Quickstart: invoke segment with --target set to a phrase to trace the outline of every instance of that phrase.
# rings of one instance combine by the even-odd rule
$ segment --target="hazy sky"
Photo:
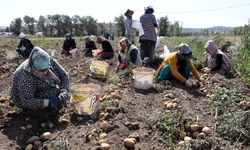
[[[71,16],[75,15],[84,16],[91,16],[99,22],[113,22],[115,17],[125,12],[128,8],[135,11],[133,19],[139,20],[139,18],[144,12],[144,7],[149,5],[153,6],[155,13],[154,13],[157,19],[161,17],[167,16],[171,22],[180,21],[183,27],[209,27],[221,25],[222,26],[231,26],[231,27],[243,25],[248,23],[248,19],[250,19],[250,0],[1,0],[0,17],[0,26],[8,26],[13,19],[20,17],[22,18],[26,15],[37,18],[41,15],[48,16],[46,15],[62,14]]]

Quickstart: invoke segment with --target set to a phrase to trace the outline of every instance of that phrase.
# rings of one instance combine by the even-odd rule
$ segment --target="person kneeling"
[[[127,38],[123,38],[125,39],[120,40],[119,46],[122,48],[119,50],[118,57],[118,63],[117,67],[120,69],[124,69],[128,67],[129,63],[132,63],[137,66],[142,66],[142,62],[139,51],[137,47],[131,43],[130,42]]]
[[[183,43],[179,45],[178,50],[177,52],[173,52],[166,56],[165,58],[159,67],[157,71],[156,76],[158,81],[162,80],[169,79],[173,76],[188,87],[192,87],[193,85],[190,79],[190,69],[192,73],[200,82],[202,80],[199,75],[191,60],[192,56],[193,57],[191,48],[187,45],[187,44]]]
[[[34,47],[31,53],[29,58],[20,65],[15,71],[11,87],[11,98],[13,102],[16,106],[25,110],[55,110],[66,102],[70,98],[68,93],[69,89],[69,77],[64,69],[58,62],[48,55],[45,51],[38,47]]]

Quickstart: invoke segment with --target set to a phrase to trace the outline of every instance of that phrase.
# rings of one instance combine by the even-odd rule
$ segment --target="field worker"
[[[154,29],[159,27],[158,26],[155,16],[153,14],[154,10],[153,7],[150,6],[145,8],[145,13],[140,17],[140,21],[142,25],[144,32],[144,34],[139,38],[140,46],[140,52],[142,60],[144,60],[145,57],[148,57],[149,58],[149,62],[152,62],[154,59],[155,47],[157,39],[156,30]]]
[[[25,58],[28,58],[31,52],[34,47],[30,40],[26,38],[24,33],[23,32],[19,34],[20,43],[19,44],[16,50],[17,52]],[[25,47],[25,49],[22,49],[22,47]]]
[[[103,39],[102,37],[98,36],[97,39],[97,44],[101,44],[101,46],[102,48],[98,51],[97,56],[101,59],[105,59],[103,60],[107,59],[111,59],[114,55],[114,51],[111,44],[108,40]]]
[[[132,24],[133,20],[132,21],[132,16],[134,12],[133,10],[127,9],[127,10],[124,14],[125,17],[126,15],[126,18],[124,22],[125,27],[126,31],[126,36],[129,41],[133,44],[135,44],[135,41],[136,29],[132,28]]]
[[[23,109],[32,110],[49,110],[57,108],[63,104],[68,100],[69,82],[69,76],[59,63],[47,54],[45,51],[38,47],[34,47],[31,53],[29,58],[20,65],[15,71],[11,87],[11,98],[14,104],[19,107]]]
[[[188,87],[192,87],[192,83],[190,79],[190,69],[192,73],[200,82],[201,80],[201,79],[198,73],[191,60],[192,56],[193,57],[191,48],[187,45],[188,44],[183,43],[178,46],[178,50],[177,52],[173,52],[166,56],[165,58],[159,67],[156,74],[157,80],[162,80],[169,79],[172,77],[176,78],[178,80],[183,83]]]
[[[96,45],[94,41],[91,37],[88,36],[84,38],[85,43],[85,47],[84,52],[86,56],[88,56],[92,57],[92,50],[96,50],[97,49]]]
[[[61,54],[63,54],[67,56],[72,55],[68,52],[71,50],[76,48],[76,46],[75,39],[73,39],[71,34],[69,33],[68,32],[65,36],[65,39],[63,45],[63,49]]]
[[[210,57],[208,59],[208,68],[212,71],[217,71],[221,74],[225,74],[229,72],[231,68],[231,64],[230,60],[222,51],[217,48],[213,40],[209,40],[205,45],[206,52],[210,54]]]
[[[121,48],[118,55],[118,66],[116,66],[120,69],[124,69],[128,67],[127,66],[130,64],[128,63],[132,63],[137,66],[142,66],[142,62],[139,51],[137,47],[131,43],[130,42],[127,38],[123,38],[125,39],[120,40],[119,45]]]

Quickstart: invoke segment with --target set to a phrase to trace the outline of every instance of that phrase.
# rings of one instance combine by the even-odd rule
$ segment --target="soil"
[[[177,110],[183,112],[183,117],[191,119],[203,126],[209,127],[213,132],[206,136],[205,140],[209,141],[213,141],[209,149],[240,149],[245,150],[249,149],[249,140],[247,145],[242,145],[239,141],[231,142],[220,136],[216,131],[215,109],[211,105],[211,100],[210,96],[213,94],[215,87],[225,87],[231,90],[236,91],[243,95],[249,100],[250,94],[250,90],[240,78],[226,78],[218,74],[209,74],[208,79],[207,93],[201,92],[199,83],[193,78],[195,85],[192,89],[188,89],[183,85],[175,80],[156,83],[152,89],[144,91],[135,89],[133,83],[131,72],[122,73],[118,74],[118,84],[112,79],[117,75],[115,59],[106,62],[110,64],[108,79],[104,80],[97,79],[89,77],[89,67],[91,62],[95,58],[84,57],[82,53],[79,57],[74,58],[61,56],[58,52],[55,57],[59,62],[68,72],[72,83],[95,83],[102,86],[101,96],[110,95],[110,89],[119,93],[120,98],[111,98],[107,100],[102,99],[101,103],[102,111],[110,114],[102,118],[101,113],[97,113],[96,117],[75,115],[69,103],[63,108],[56,117],[50,118],[39,116],[33,112],[23,111],[12,104],[9,97],[5,100],[0,102],[0,107],[2,111],[0,113],[0,150],[24,149],[28,145],[26,142],[30,137],[35,135],[39,136],[45,132],[51,132],[52,136],[49,140],[42,140],[36,147],[33,143],[33,149],[68,149],[73,150],[82,149],[86,150],[91,149],[101,149],[97,142],[98,135],[105,132],[107,135],[106,141],[110,146],[112,150],[125,150],[130,148],[125,147],[123,140],[133,134],[138,135],[136,144],[134,149],[143,150],[154,150],[171,149],[171,142],[167,139],[165,139],[152,129],[152,125],[148,122],[149,118],[154,118],[157,112],[165,113],[167,114]],[[9,91],[11,84],[11,78],[15,70],[22,61],[21,57],[10,60],[6,59],[6,53],[0,49],[1,56],[0,65],[0,76],[1,82],[0,87],[1,97],[9,96]],[[175,100],[178,104],[176,108],[168,110],[164,104],[165,102]],[[174,149],[181,149],[180,143],[181,139],[175,139],[172,144],[174,145]],[[107,120],[109,127],[106,129],[100,129],[101,124]],[[105,101],[112,101],[117,104],[104,107]],[[45,122],[45,127],[40,125]],[[169,93],[174,94],[169,96]]]

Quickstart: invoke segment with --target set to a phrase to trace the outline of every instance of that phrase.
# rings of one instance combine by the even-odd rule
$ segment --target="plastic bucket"
[[[134,87],[137,89],[141,89],[145,90],[150,88],[153,87],[153,83],[154,73],[155,73],[154,69],[144,67],[141,67],[133,69],[133,75],[134,83]]]
[[[6,58],[9,60],[11,60],[17,57],[18,57],[18,53],[15,51],[13,51],[9,50],[8,52],[7,50],[7,54]]]
[[[74,57],[75,57],[79,55],[78,49],[76,47],[75,49],[72,49],[68,52]]]
[[[47,50],[47,52],[50,56],[54,57],[56,54],[56,50],[52,50],[51,49]]]
[[[100,85],[94,84],[86,84],[76,83],[71,85],[71,97],[70,101],[72,104],[75,113],[81,115],[88,114],[86,115],[91,115],[98,110],[99,110],[100,89],[101,88]]]
[[[93,77],[98,77],[105,78],[107,75],[107,70],[109,65],[105,62],[103,61],[92,61],[91,65],[90,66],[90,75]]]

